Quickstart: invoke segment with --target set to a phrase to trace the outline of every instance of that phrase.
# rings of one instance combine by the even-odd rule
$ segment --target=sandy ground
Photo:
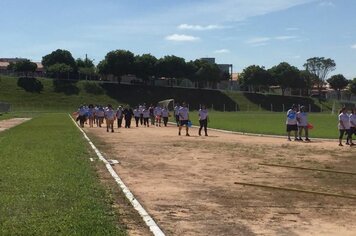
[[[335,141],[289,142],[284,138],[260,137],[229,134],[209,130],[209,137],[198,136],[196,127],[190,130],[191,136],[178,136],[177,126],[166,127],[135,127],[128,129],[121,128],[112,133],[107,133],[105,128],[85,128],[86,132],[93,138],[95,143],[108,159],[116,159],[121,162],[115,166],[116,171],[141,203],[167,235],[317,235],[356,235],[356,199],[320,195],[240,185],[235,182],[252,183],[347,195],[356,195],[356,175],[265,166],[258,163],[270,163],[304,167],[355,172],[356,160],[356,149],[348,146],[339,147]],[[140,231],[132,225],[128,230],[133,235],[148,235],[147,231]]]
[[[0,132],[8,129],[18,125],[26,121],[30,120],[30,118],[11,118],[13,119],[1,120],[0,123]]]

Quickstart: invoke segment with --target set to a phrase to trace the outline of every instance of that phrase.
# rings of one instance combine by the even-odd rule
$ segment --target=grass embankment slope
[[[198,109],[200,104],[205,104],[211,109],[223,111],[253,111],[264,110],[271,111],[271,103],[273,111],[283,111],[283,103],[285,107],[285,110],[293,104],[302,104],[315,111],[320,111],[322,106],[324,111],[330,111],[333,105],[329,103],[321,104],[316,100],[310,98],[298,97],[294,97],[236,92],[223,92],[215,90],[193,89],[162,87],[157,87],[138,85],[125,85],[121,84],[80,81],[76,82],[60,81],[49,79],[39,79],[31,80],[0,76],[0,100],[11,103],[14,111],[72,111],[77,108],[79,104],[112,104],[116,106],[119,104],[129,104],[133,106],[144,103],[149,104],[158,102],[165,99],[172,98],[179,102],[185,101],[189,104],[191,109]]]
[[[0,235],[125,235],[124,231],[117,225],[118,219],[113,214],[108,196],[98,180],[94,167],[88,159],[95,156],[88,151],[88,146],[68,116],[64,114],[46,114],[4,132],[0,133],[0,155],[1,159],[0,184]]]
[[[18,84],[18,78],[0,76],[0,101],[7,102],[12,104],[12,110],[17,112],[22,111],[42,111],[65,112],[69,112],[77,109],[80,104],[87,104],[91,103],[96,104],[106,104],[110,103],[114,105],[119,104],[116,100],[111,98],[105,94],[104,90],[95,84],[91,83],[86,83],[82,81],[77,83],[59,83],[55,83],[50,79],[36,79],[43,87],[40,89],[33,89],[34,83],[20,86]]]

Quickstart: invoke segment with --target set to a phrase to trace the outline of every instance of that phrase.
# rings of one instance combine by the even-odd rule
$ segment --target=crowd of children
[[[95,125],[98,127],[102,127],[105,119],[107,132],[114,132],[114,124],[117,119],[117,128],[125,127],[126,128],[130,128],[132,118],[134,118],[136,127],[142,126],[149,127],[150,125],[159,127],[163,126],[167,126],[170,114],[167,107],[158,105],[154,106],[139,105],[133,109],[128,106],[124,107],[120,105],[116,110],[110,105],[105,106],[91,104],[87,106],[80,106],[77,112],[77,119],[80,123],[81,127],[84,127],[84,123],[88,123],[90,128]],[[288,141],[291,141],[291,133],[294,132],[294,140],[310,142],[309,135],[309,129],[314,128],[308,121],[308,116],[304,106],[291,105],[293,106],[287,111],[286,128]],[[339,146],[343,146],[342,140],[346,133],[346,144],[351,146],[355,145],[352,140],[352,136],[356,134],[356,109],[352,109],[349,115],[346,108],[342,108],[339,113],[338,119],[339,139]],[[175,104],[174,110],[174,114],[178,131],[178,135],[180,135],[183,128],[185,125],[186,136],[190,136],[189,131],[191,124],[189,117],[189,109],[186,103],[181,103],[183,105]],[[200,136],[203,129],[206,137],[208,136],[207,129],[208,121],[209,121],[207,108],[203,105],[202,105],[198,112],[200,126],[197,134]],[[304,134],[304,141],[303,138],[303,132]]]
[[[110,104],[106,106],[89,104],[88,106],[84,105],[80,106],[77,112],[77,120],[82,128],[86,122],[90,127],[94,127],[95,124],[98,127],[102,127],[105,119],[107,132],[114,132],[114,127],[115,119],[117,122],[117,128],[125,127],[126,128],[130,128],[132,118],[134,118],[136,127],[142,126],[149,127],[150,125],[159,127],[163,126],[167,127],[170,114],[168,108],[165,106],[155,105],[146,106],[145,104],[137,106],[133,109],[128,106],[124,107],[120,106],[115,110]],[[181,135],[181,130],[183,126],[186,126],[186,135],[189,136],[189,128],[191,125],[189,118],[189,110],[185,102],[181,106],[175,103],[174,112],[176,119],[176,123],[179,128],[178,134]],[[200,124],[199,135],[201,135],[202,128],[204,128],[205,136],[208,136],[207,131],[208,112],[204,105],[199,111],[199,120]]]

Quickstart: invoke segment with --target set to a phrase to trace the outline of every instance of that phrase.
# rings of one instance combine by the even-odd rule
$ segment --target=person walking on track
[[[208,115],[208,110],[207,110],[205,105],[202,105],[201,110],[200,108],[198,113],[200,126],[198,134],[200,135],[198,136],[201,136],[201,132],[202,128],[204,128],[205,136],[208,136],[207,131]]]
[[[190,136],[189,133],[189,128],[188,124],[189,120],[189,110],[185,102],[182,105],[182,107],[180,107],[179,111],[178,115],[179,113],[179,131],[178,135],[181,135],[181,130],[183,126],[186,126],[186,136]]]

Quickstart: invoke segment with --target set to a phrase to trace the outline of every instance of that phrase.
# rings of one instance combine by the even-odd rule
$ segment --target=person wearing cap
[[[302,133],[304,129],[305,137],[305,141],[310,142],[309,136],[308,133],[308,125],[307,114],[305,111],[305,107],[301,105],[299,113],[298,111],[297,113],[297,117],[298,135],[299,136],[298,139],[299,141],[303,141],[302,137]]]
[[[298,128],[297,123],[297,107],[294,103],[291,108],[287,112],[286,128],[288,139],[288,141],[291,141],[290,134],[291,136],[291,131],[294,131],[295,141],[297,141],[298,140],[297,135]]]
[[[179,131],[178,135],[181,135],[181,130],[183,126],[186,126],[186,136],[190,136],[189,133],[189,128],[188,124],[189,120],[189,110],[186,104],[187,103],[183,103],[179,110],[179,122],[180,120],[179,127]]]

